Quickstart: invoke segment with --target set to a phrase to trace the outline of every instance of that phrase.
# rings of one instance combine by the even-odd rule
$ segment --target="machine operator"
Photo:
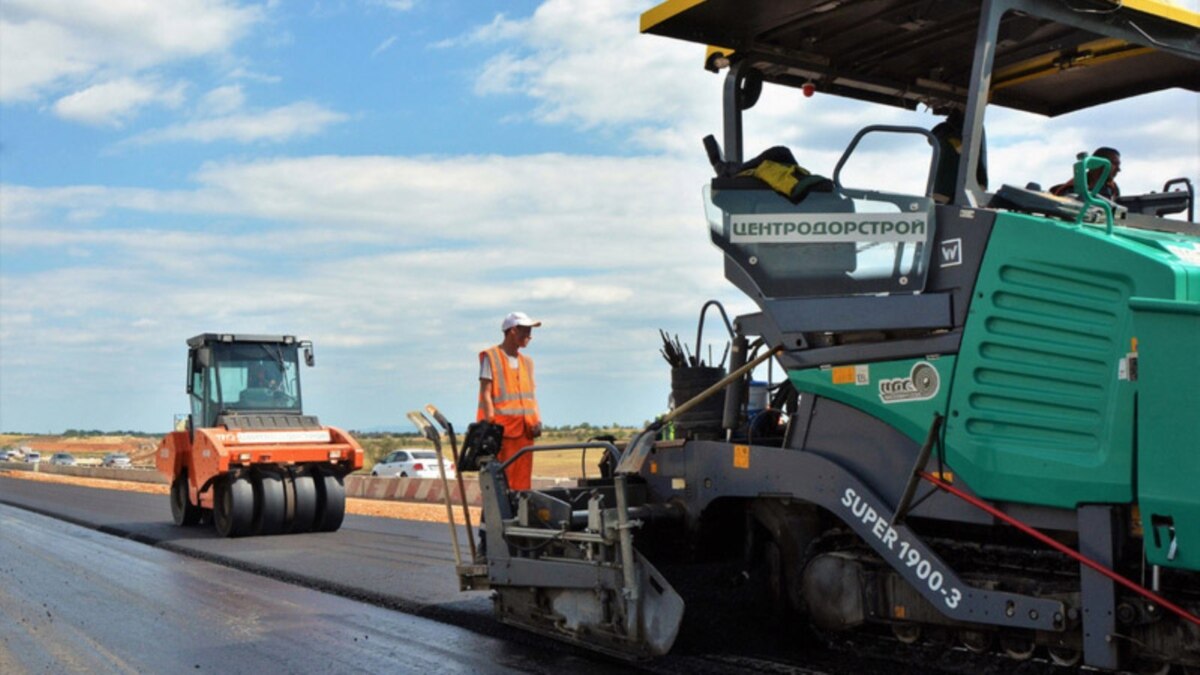
[[[1100,147],[1091,154],[1107,159],[1112,165],[1111,173],[1104,185],[1097,190],[1097,184],[1103,169],[1097,168],[1090,170],[1087,175],[1089,189],[1094,193],[1111,201],[1115,201],[1121,194],[1114,178],[1120,170],[1120,152],[1112,147]],[[1050,193],[1059,196],[1070,194],[1075,194],[1074,180],[1072,179],[1050,188]]]

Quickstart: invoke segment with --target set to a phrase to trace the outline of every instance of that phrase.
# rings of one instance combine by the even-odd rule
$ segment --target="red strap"
[[[1200,618],[1151,591],[1125,578],[1097,562],[1062,544],[1033,528],[1002,512],[989,504],[962,491],[928,472],[921,472],[920,476],[945,491],[958,497],[1056,550],[1165,608],[1187,621],[1200,626]]]

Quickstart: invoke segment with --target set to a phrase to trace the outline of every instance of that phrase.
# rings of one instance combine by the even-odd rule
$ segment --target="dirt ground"
[[[433,504],[347,498],[346,512],[350,514],[429,522],[447,522],[446,507],[442,504]],[[70,484],[103,489],[110,489],[164,495],[164,513],[169,515],[167,502],[165,498],[169,490],[167,485],[45,474],[22,471],[0,471],[0,476],[11,478],[46,482]],[[472,523],[479,523],[479,508],[472,506],[471,513]],[[462,524],[461,506],[455,509],[454,516],[456,522]]]

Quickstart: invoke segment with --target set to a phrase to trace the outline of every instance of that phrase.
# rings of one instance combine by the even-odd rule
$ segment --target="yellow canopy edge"
[[[642,13],[640,20],[640,32],[645,32],[662,21],[675,15],[705,2],[705,0],[668,0]]]
[[[1200,29],[1200,14],[1191,11],[1184,7],[1159,0],[1124,0],[1120,4],[1132,10],[1165,18],[1174,22]]]

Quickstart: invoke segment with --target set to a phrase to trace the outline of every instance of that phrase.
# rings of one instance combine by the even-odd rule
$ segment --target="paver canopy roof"
[[[811,81],[818,91],[909,108],[925,103],[935,108],[962,104],[966,99],[984,3],[967,0],[670,0],[642,15],[642,31],[733,50],[734,58],[749,59],[768,81],[797,87]],[[997,35],[991,85],[991,104],[1052,116],[1173,86],[1200,92],[1200,15],[1152,0],[1014,0],[1003,15]],[[1086,29],[1063,22],[1087,24]]]

